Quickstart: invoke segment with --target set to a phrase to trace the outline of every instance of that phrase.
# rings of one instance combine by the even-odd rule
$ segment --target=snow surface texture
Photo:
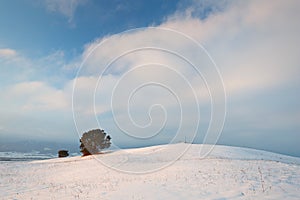
[[[209,156],[203,159],[199,157],[199,152],[202,147],[208,147],[208,145],[171,144],[144,148],[117,151],[93,156],[61,158],[47,160],[27,162],[0,162],[0,199],[181,199],[216,199],[300,199],[300,158],[291,157],[273,153],[243,148],[223,146],[216,146]],[[188,148],[188,149],[179,159],[178,156]]]

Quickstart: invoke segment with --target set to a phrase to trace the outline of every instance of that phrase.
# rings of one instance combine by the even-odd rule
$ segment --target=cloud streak
[[[73,20],[77,7],[84,4],[88,1],[86,0],[45,0],[44,4],[45,4],[47,10],[51,12],[54,12],[59,13],[63,15],[68,18],[68,22],[73,24]]]
[[[0,49],[0,57],[5,58],[9,58],[13,57],[17,55],[17,52],[15,50],[6,48],[7,49]]]

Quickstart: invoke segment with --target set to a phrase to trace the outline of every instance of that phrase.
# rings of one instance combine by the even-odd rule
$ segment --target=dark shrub
[[[58,153],[58,157],[65,157],[69,156],[69,154],[67,150],[59,150]]]

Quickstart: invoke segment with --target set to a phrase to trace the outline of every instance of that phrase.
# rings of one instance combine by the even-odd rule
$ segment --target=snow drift
[[[221,146],[216,146],[210,154],[204,159],[200,158],[199,151],[208,145],[191,144],[180,144],[163,145],[144,148],[121,150],[98,155],[82,157],[59,158],[47,160],[28,162],[0,162],[0,199],[181,199],[300,199],[300,158],[291,157],[268,152],[244,148]]]

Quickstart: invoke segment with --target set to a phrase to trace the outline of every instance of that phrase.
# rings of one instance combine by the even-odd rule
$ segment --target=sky
[[[121,148],[170,143],[184,141],[198,143],[221,144],[256,148],[300,157],[300,58],[300,2],[296,0],[280,1],[267,1],[253,0],[249,1],[167,0],[142,1],[62,0],[22,0],[0,1],[0,141],[23,140],[77,142],[82,133],[91,129],[102,128],[110,135],[115,146]]]

